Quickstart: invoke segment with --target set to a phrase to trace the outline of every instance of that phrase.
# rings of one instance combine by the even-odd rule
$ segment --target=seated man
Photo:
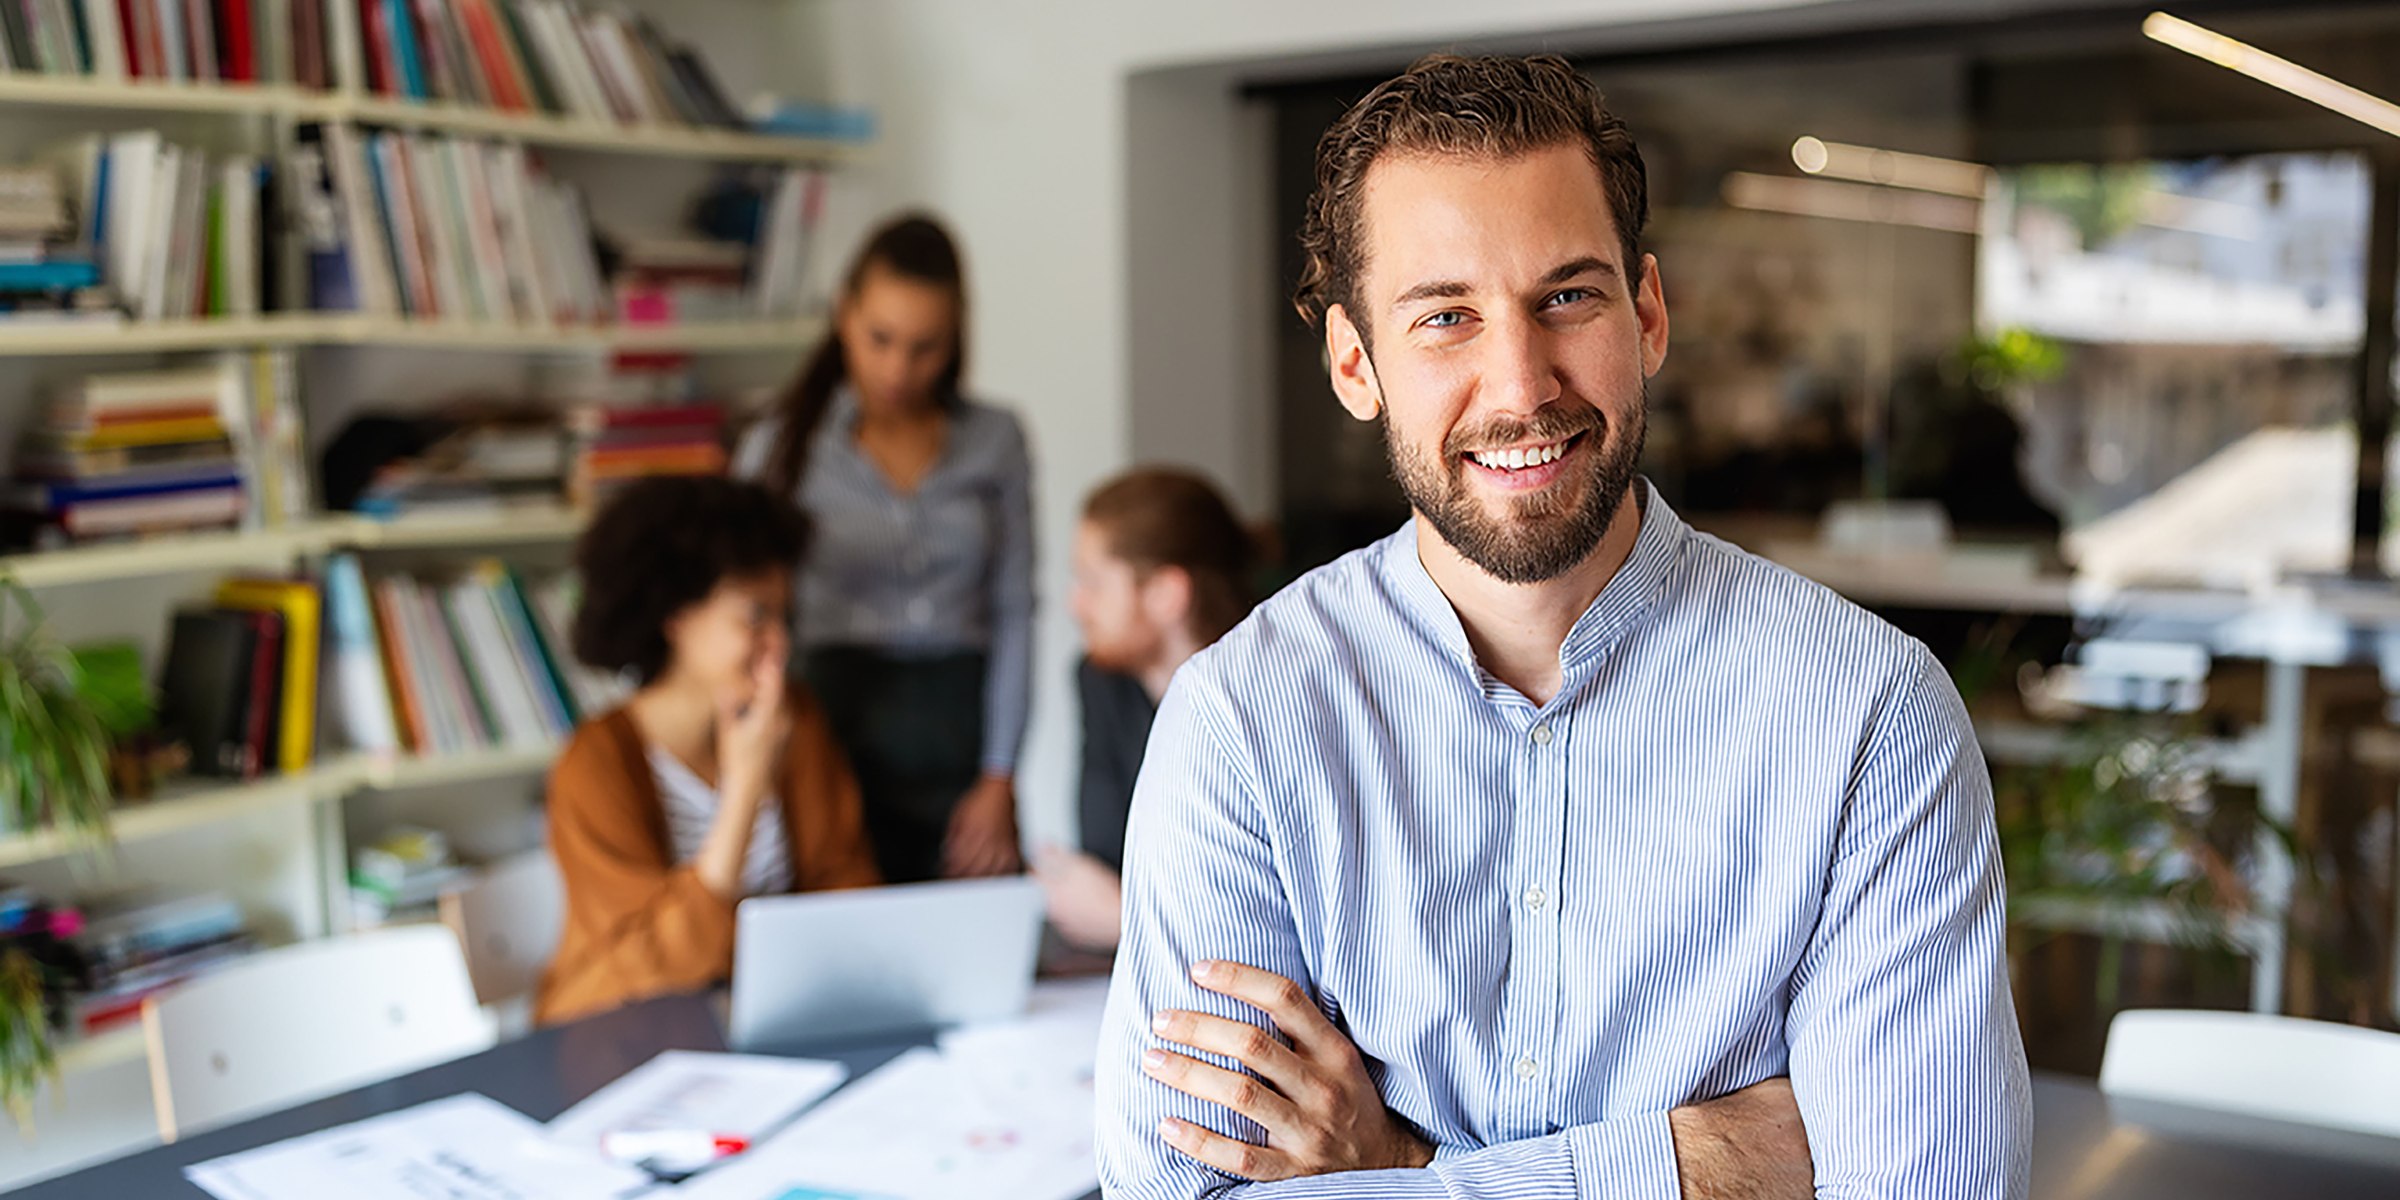
[[[1686,526],[1635,471],[1645,431],[1645,386],[1667,353],[1668,321],[1656,260],[1640,252],[1647,186],[1632,136],[1563,60],[1435,57],[1371,91],[1321,141],[1299,305],[1324,332],[1335,393],[1358,420],[1378,420],[1415,519],[1391,537],[1307,575],[1182,669],[1163,700],[1136,793],[1127,856],[1124,936],[1099,1054],[1100,1174],[1110,1197],[1346,1195],[2020,1197],[2027,1186],[2030,1089],[2005,974],[2002,886],[1988,779],[1956,690],[1923,646],[1820,587]]]

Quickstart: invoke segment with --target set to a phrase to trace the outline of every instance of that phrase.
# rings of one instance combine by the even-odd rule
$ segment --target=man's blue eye
[[[1425,324],[1429,327],[1441,328],[1451,326],[1464,319],[1464,315],[1454,311],[1446,311],[1433,314],[1425,319]]]
[[[1562,290],[1552,295],[1550,302],[1553,306],[1576,303],[1591,298],[1594,293],[1590,289],[1582,288],[1572,288]]]

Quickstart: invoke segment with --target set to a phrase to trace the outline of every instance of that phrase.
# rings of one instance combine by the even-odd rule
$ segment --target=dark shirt
[[[1083,741],[1080,793],[1080,837],[1082,849],[1115,870],[1120,869],[1132,796],[1156,707],[1138,679],[1098,668],[1086,658],[1078,663],[1078,687],[1081,705]]]

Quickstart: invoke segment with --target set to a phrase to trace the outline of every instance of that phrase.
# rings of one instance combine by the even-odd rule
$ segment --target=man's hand
[[[1204,961],[1193,965],[1192,977],[1200,985],[1264,1012],[1289,1045],[1258,1026],[1199,1013],[1169,1010],[1155,1014],[1153,1030],[1166,1041],[1234,1059],[1258,1078],[1169,1051],[1151,1050],[1144,1056],[1145,1073],[1169,1086],[1247,1117],[1267,1131],[1266,1146],[1251,1145],[1172,1118],[1161,1123],[1160,1133],[1178,1152],[1237,1177],[1267,1181],[1356,1170],[1426,1166],[1433,1152],[1385,1107],[1354,1045],[1322,1015],[1300,985],[1272,973],[1235,963]]]
[[[944,852],[944,874],[946,878],[974,878],[1011,874],[1022,868],[1012,779],[1003,776],[982,775],[954,808],[947,831]]]
[[[1778,1076],[1710,1101],[1671,1110],[1669,1117],[1683,1200],[1807,1200],[1814,1195],[1813,1166],[1801,1118],[1789,1080]]]

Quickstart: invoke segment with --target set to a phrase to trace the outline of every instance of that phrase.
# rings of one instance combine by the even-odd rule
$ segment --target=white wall
[[[876,161],[841,178],[832,194],[822,265],[832,271],[875,218],[897,206],[928,206],[953,222],[970,256],[972,386],[1025,418],[1036,452],[1042,591],[1036,706],[1021,786],[1030,838],[1069,838],[1076,714],[1068,674],[1078,641],[1065,614],[1065,548],[1082,494],[1138,456],[1179,459],[1212,472],[1253,517],[1272,506],[1266,339],[1274,312],[1264,118],[1240,104],[1231,87],[1255,62],[1362,52],[1344,61],[1374,70],[1454,40],[1540,44],[1542,31],[1803,6],[1812,0],[1491,0],[1470,6],[1419,0],[1217,0],[1195,4],[1108,0],[832,0],[817,11],[830,98],[873,106],[881,131]]]

